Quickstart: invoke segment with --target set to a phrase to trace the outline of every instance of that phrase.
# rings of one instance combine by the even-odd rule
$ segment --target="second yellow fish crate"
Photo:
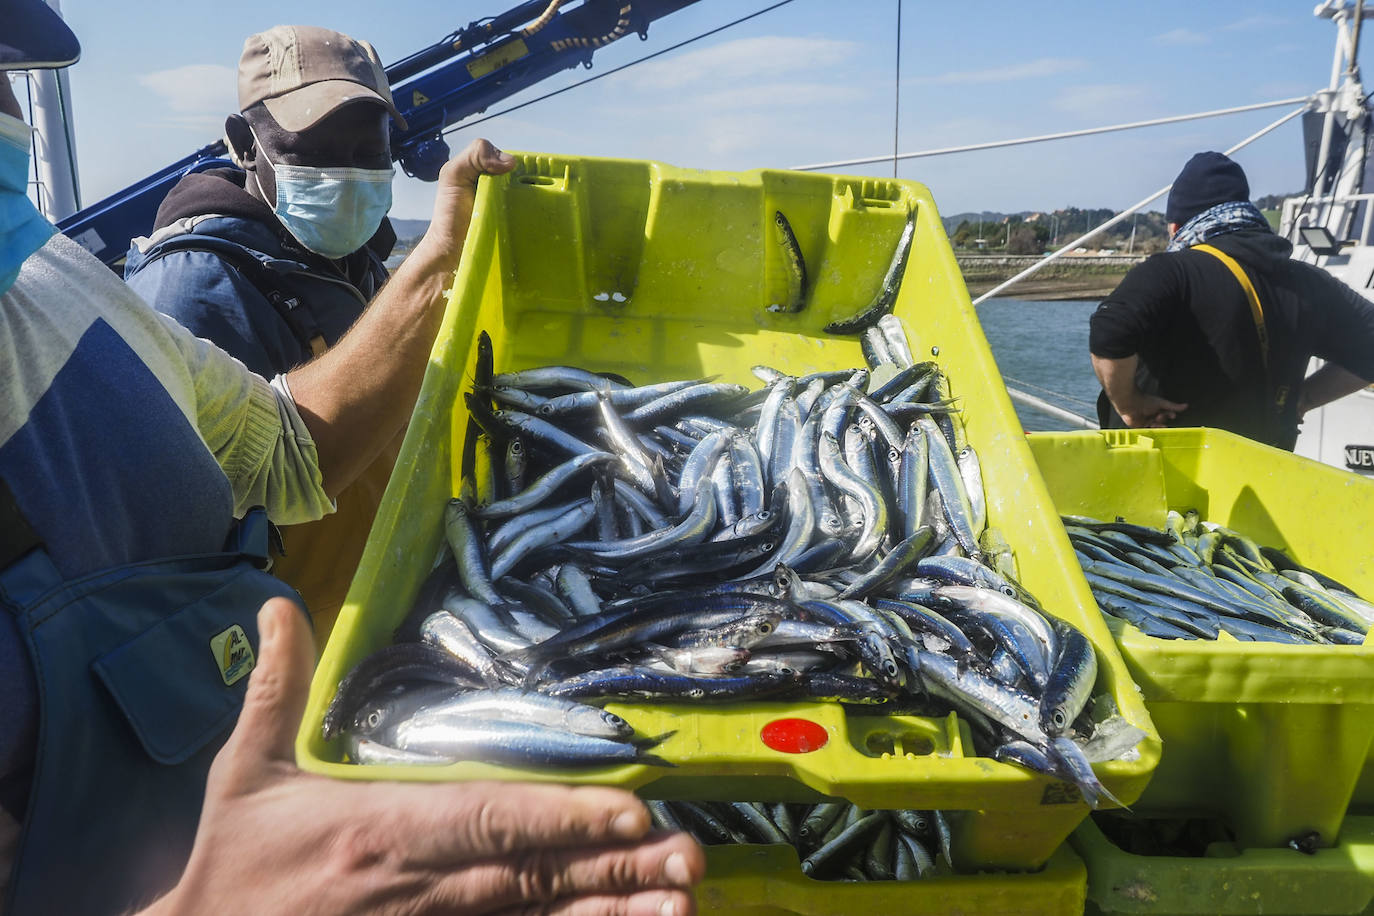
[[[1031,873],[996,873],[935,876],[913,881],[857,882],[812,880],[801,872],[795,851],[788,847],[745,845],[707,848],[708,875],[695,894],[701,912],[738,916],[846,916],[886,911],[911,916],[942,916],[963,913],[985,916],[1076,916],[1083,913],[1086,891],[1086,873],[1083,861],[1066,845],[1059,848],[1041,870]]]
[[[1125,623],[1119,628],[1118,643],[1165,743],[1158,770],[1135,811],[1224,817],[1242,847],[1281,846],[1315,831],[1320,846],[1334,844],[1374,734],[1374,646],[1290,645],[1266,642],[1154,639]],[[1028,439],[1058,512],[1164,528],[1166,511],[1196,509],[1203,519],[1224,525],[1338,580],[1365,596],[1374,594],[1374,553],[1369,550],[1369,526],[1374,520],[1374,482],[1216,429],[1167,429],[1031,435]]]
[[[654,750],[673,766],[624,765],[593,770],[521,769],[474,762],[435,767],[357,766],[346,762],[341,744],[321,737],[321,719],[341,677],[366,654],[389,643],[444,543],[444,506],[459,490],[458,458],[468,417],[462,395],[473,379],[479,331],[490,333],[498,372],[558,364],[619,373],[638,383],[707,376],[757,387],[749,368],[763,362],[793,374],[863,365],[858,339],[824,334],[824,325],[859,310],[876,292],[909,213],[914,212],[915,236],[896,308],[919,359],[935,359],[949,376],[971,443],[982,458],[989,524],[999,527],[1016,553],[1023,583],[1048,609],[1087,633],[1100,659],[1097,688],[1140,736],[1123,755],[1095,766],[1103,785],[1127,805],[1143,791],[1159,755],[1158,737],[1113,641],[1079,576],[973,311],[929,191],[912,182],[767,171],[729,173],[688,170],[657,163],[522,154],[512,175],[482,179],[464,256],[399,461],[344,608],[316,673],[296,752],[303,768],[338,778],[408,780],[540,780],[617,785],[657,798],[787,801],[837,796],[866,807],[950,809],[959,864],[1032,869],[1046,862],[1088,810],[1073,785],[973,754],[967,723],[955,719],[849,714],[835,703],[754,703],[707,706],[617,704],[614,708],[644,735],[673,734]],[[768,310],[787,287],[786,267],[771,234],[774,210],[787,212],[813,279],[806,309],[795,315]],[[821,726],[826,739],[795,754],[771,748],[760,739],[766,725],[791,716]]]

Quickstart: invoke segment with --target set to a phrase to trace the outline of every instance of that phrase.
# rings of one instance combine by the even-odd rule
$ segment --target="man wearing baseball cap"
[[[1249,201],[1250,188],[1242,167],[1221,152],[1199,152],[1185,164],[1170,190],[1166,212],[1171,240],[1168,250],[1134,267],[1092,315],[1089,342],[1093,366],[1104,389],[1097,406],[1103,427],[1204,426],[1221,428],[1291,451],[1303,412],[1352,392],[1374,380],[1374,306],[1320,268],[1290,259],[1292,243],[1274,233],[1262,213]],[[1329,362],[1309,378],[1304,375],[1313,355]]]
[[[289,589],[259,569],[267,551],[263,513],[281,523],[315,519],[405,423],[412,410],[470,219],[479,175],[513,169],[514,160],[480,139],[440,170],[432,228],[347,335],[320,357],[269,382],[146,304],[101,263],[43,219],[26,195],[31,139],[5,70],[69,65],[80,55],[76,39],[41,0],[0,0],[0,714],[0,909],[7,913],[124,913],[146,904],[148,913],[471,912],[540,909],[594,913],[688,913],[703,866],[700,850],[684,835],[651,835],[648,810],[629,793],[609,789],[501,784],[407,785],[335,781],[296,770],[293,751],[315,657],[307,624]]]
[[[394,104],[380,58],[370,43],[314,26],[277,26],[247,38],[238,67],[239,113],[227,117],[224,134],[237,168],[214,169],[184,177],[161,203],[151,236],[134,240],[126,262],[125,279],[144,299],[200,336],[213,341],[265,378],[287,371],[335,345],[388,278],[384,262],[397,238],[385,216],[390,206],[393,170],[389,142],[391,124],[406,125]],[[323,520],[283,531],[285,555],[276,561],[272,572],[299,590],[314,620],[317,640],[323,644],[341,607],[399,450],[399,436],[339,498],[337,512]]]

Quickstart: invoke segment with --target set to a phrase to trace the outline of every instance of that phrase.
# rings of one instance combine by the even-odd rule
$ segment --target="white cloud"
[[[1079,59],[1057,58],[1042,58],[1002,67],[969,71],[952,71],[932,76],[920,77],[911,80],[911,84],[956,84],[1012,82],[1040,78],[1081,69],[1086,66],[1086,62]]]
[[[1143,86],[1117,84],[1103,84],[1071,87],[1060,92],[1052,104],[1056,109],[1086,118],[1101,119],[1131,120],[1142,115],[1123,118],[1123,112],[1139,113],[1148,95]]]
[[[165,116],[159,119],[160,123],[202,131],[222,129],[225,116],[237,111],[237,75],[234,69],[223,65],[196,64],[148,73],[137,77],[138,83],[158,97],[164,107]]]
[[[769,85],[729,88],[705,93],[689,99],[680,100],[679,104],[719,111],[742,111],[759,108],[800,107],[816,107],[862,101],[867,95],[856,87],[799,83],[777,83]]]
[[[1226,31],[1243,31],[1260,29],[1291,24],[1292,20],[1277,16],[1266,14],[1259,14],[1249,16],[1223,26]]]
[[[1205,35],[1186,28],[1178,28],[1155,36],[1154,41],[1160,44],[1177,46],[1190,45],[1198,45],[1208,43],[1210,39]]]
[[[856,42],[828,39],[773,36],[763,36],[726,42],[666,60],[650,62],[617,79],[643,91],[679,90],[692,85],[732,85],[741,81],[759,78],[775,79],[779,74],[818,67],[833,67],[854,56],[861,46]]]

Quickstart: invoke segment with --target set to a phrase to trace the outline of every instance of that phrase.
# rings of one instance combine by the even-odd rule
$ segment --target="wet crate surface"
[[[861,882],[819,881],[808,878],[800,869],[794,849],[778,846],[724,846],[707,848],[708,875],[696,892],[700,911],[731,916],[839,916],[883,912],[916,916],[954,916],[960,914],[987,916],[1018,916],[1032,913],[1041,916],[1074,916],[1083,912],[1086,889],[1086,873],[1082,861],[1067,846],[1059,848],[1041,870],[1034,872],[936,876],[909,882],[883,881]]]
[[[1001,528],[1017,555],[1024,584],[1047,608],[1083,628],[1098,648],[1099,685],[1146,735],[1128,759],[1098,765],[1098,775],[1115,795],[1130,804],[1145,786],[1158,755],[1158,743],[1146,712],[1082,580],[1072,574],[1072,555],[1056,521],[971,306],[928,190],[916,183],[778,172],[702,173],[654,163],[522,155],[513,175],[482,181],[464,258],[402,453],[340,620],[320,663],[297,747],[302,767],[341,778],[425,780],[496,778],[601,783],[639,789],[644,795],[789,800],[835,795],[871,807],[959,808],[954,841],[961,862],[1031,868],[1044,862],[1088,810],[1063,783],[970,754],[966,726],[944,719],[848,717],[834,704],[735,704],[710,708],[618,704],[614,707],[643,734],[676,733],[655,750],[676,768],[631,765],[593,770],[527,771],[472,762],[445,767],[357,767],[342,762],[342,747],[319,737],[322,714],[341,676],[369,652],[388,643],[444,543],[442,509],[458,488],[457,462],[468,417],[460,395],[471,383],[478,331],[492,335],[497,372],[557,363],[618,372],[639,383],[708,375],[757,387],[749,367],[764,362],[796,374],[864,364],[857,339],[826,336],[821,327],[862,307],[876,292],[910,208],[916,212],[916,233],[897,306],[917,357],[938,360],[964,406],[968,440],[981,454],[990,523]],[[785,291],[785,266],[770,233],[773,210],[787,212],[814,280],[806,311],[793,315],[767,311]],[[793,755],[770,750],[758,740],[761,726],[781,715],[802,715],[824,726],[829,742],[813,754]]]
[[[1164,916],[1277,914],[1281,916],[1335,916],[1364,913],[1374,904],[1374,818],[1350,818],[1343,828],[1339,845],[1310,855],[1289,849],[1249,849],[1233,855],[1190,857],[1132,855],[1115,846],[1090,819],[1079,827],[1070,842],[1088,869],[1088,914],[1150,914]]]
[[[1154,639],[1123,623],[1118,642],[1164,742],[1160,766],[1135,810],[1224,815],[1244,846],[1279,846],[1298,834],[1316,830],[1327,845],[1335,839],[1374,734],[1374,646],[1301,646],[1254,642]],[[1166,511],[1196,508],[1203,519],[1223,524],[1265,545],[1283,549],[1298,562],[1328,574],[1364,595],[1374,594],[1374,554],[1366,547],[1374,517],[1374,482],[1219,431],[1182,429],[1033,435],[1028,440],[1059,512],[1163,527]]]

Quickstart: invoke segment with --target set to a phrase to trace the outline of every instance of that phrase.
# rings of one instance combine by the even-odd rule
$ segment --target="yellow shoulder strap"
[[[1231,257],[1215,247],[1205,244],[1191,245],[1192,250],[1206,252],[1221,261],[1236,278],[1244,291],[1249,303],[1260,345],[1261,357],[1266,373],[1269,369],[1269,340],[1263,310],[1257,293],[1251,281],[1240,264]]]

